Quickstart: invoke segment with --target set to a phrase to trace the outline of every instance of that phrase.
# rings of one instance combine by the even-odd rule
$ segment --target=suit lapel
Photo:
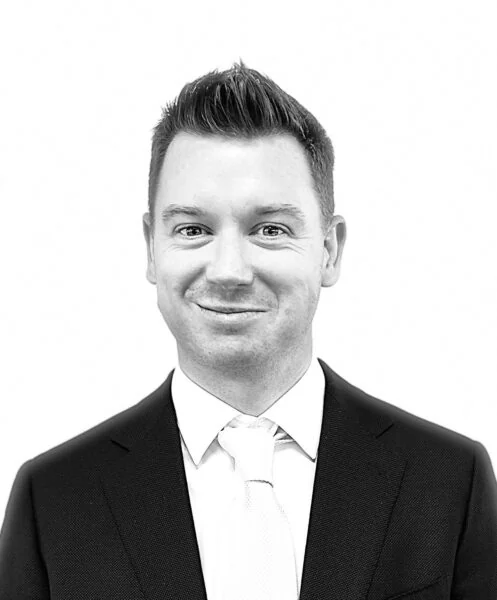
[[[207,600],[183,462],[180,437],[170,391],[171,374],[166,381],[139,409],[139,416],[131,421],[133,425],[114,434],[111,455],[101,473],[105,493],[125,547],[146,600]]]
[[[324,362],[320,361],[326,376],[326,386],[322,428],[319,446],[301,590],[300,600],[323,600],[366,599],[405,469],[405,460],[382,444],[379,437],[392,423],[388,418],[380,416],[365,404],[356,404],[356,397],[360,392],[348,384],[332,371]]]
[[[380,437],[392,422],[364,404],[356,402],[359,392],[334,373],[324,362],[320,361],[326,377],[325,400],[303,573],[300,600],[323,600],[366,599],[405,469],[405,460],[381,442]],[[129,411],[136,411],[113,436],[101,472],[105,494],[133,568],[146,600],[207,600],[183,461],[180,436],[171,395],[172,372],[162,386],[148,398]]]

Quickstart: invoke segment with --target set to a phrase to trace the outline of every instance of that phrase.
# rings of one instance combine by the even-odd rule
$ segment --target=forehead
[[[169,203],[192,201],[198,203],[204,201],[230,203],[251,202],[255,199],[260,203],[282,202],[295,204],[304,209],[314,212],[317,207],[317,198],[314,191],[312,177],[304,150],[298,141],[288,134],[279,134],[253,139],[235,139],[222,136],[207,136],[181,132],[175,136],[167,151],[161,171],[157,193],[157,204],[163,206]]]

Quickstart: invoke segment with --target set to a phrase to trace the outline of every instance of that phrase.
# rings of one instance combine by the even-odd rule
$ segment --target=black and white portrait
[[[234,600],[409,599],[495,600],[497,593],[496,372],[497,238],[496,8],[490,2],[450,3],[336,2],[296,6],[258,2],[244,7],[228,3],[170,6],[160,2],[71,4],[50,1],[5,6],[1,26],[0,130],[3,290],[1,303],[0,454],[0,600],[111,598]]]

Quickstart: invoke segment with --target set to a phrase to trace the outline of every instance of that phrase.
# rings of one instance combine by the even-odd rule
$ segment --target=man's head
[[[328,226],[334,211],[333,175],[334,155],[332,144],[325,130],[313,115],[269,78],[252,69],[247,68],[241,60],[230,69],[222,72],[213,71],[185,85],[176,99],[167,105],[154,131],[149,177],[149,211],[153,219],[158,184],[165,155],[172,140],[181,131],[201,135],[220,135],[227,138],[251,140],[286,133],[292,136],[301,144],[308,162],[315,191],[319,200],[324,226]]]
[[[262,364],[283,353],[309,353],[311,348],[311,326],[322,286],[332,286],[338,278],[341,255],[345,238],[345,222],[333,213],[332,177],[333,155],[331,144],[323,129],[305,109],[268,79],[241,64],[223,73],[211,73],[184,87],[175,103],[167,108],[154,134],[149,189],[150,212],[143,217],[148,250],[148,280],[157,285],[159,309],[177,341],[180,361],[215,368],[242,369],[249,364]]]

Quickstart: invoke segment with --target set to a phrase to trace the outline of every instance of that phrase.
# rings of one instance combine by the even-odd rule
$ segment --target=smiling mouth
[[[202,309],[210,312],[229,315],[230,314],[256,313],[265,312],[261,309],[256,308],[252,307],[235,307],[217,306],[213,306],[209,307],[198,304],[198,306]]]

